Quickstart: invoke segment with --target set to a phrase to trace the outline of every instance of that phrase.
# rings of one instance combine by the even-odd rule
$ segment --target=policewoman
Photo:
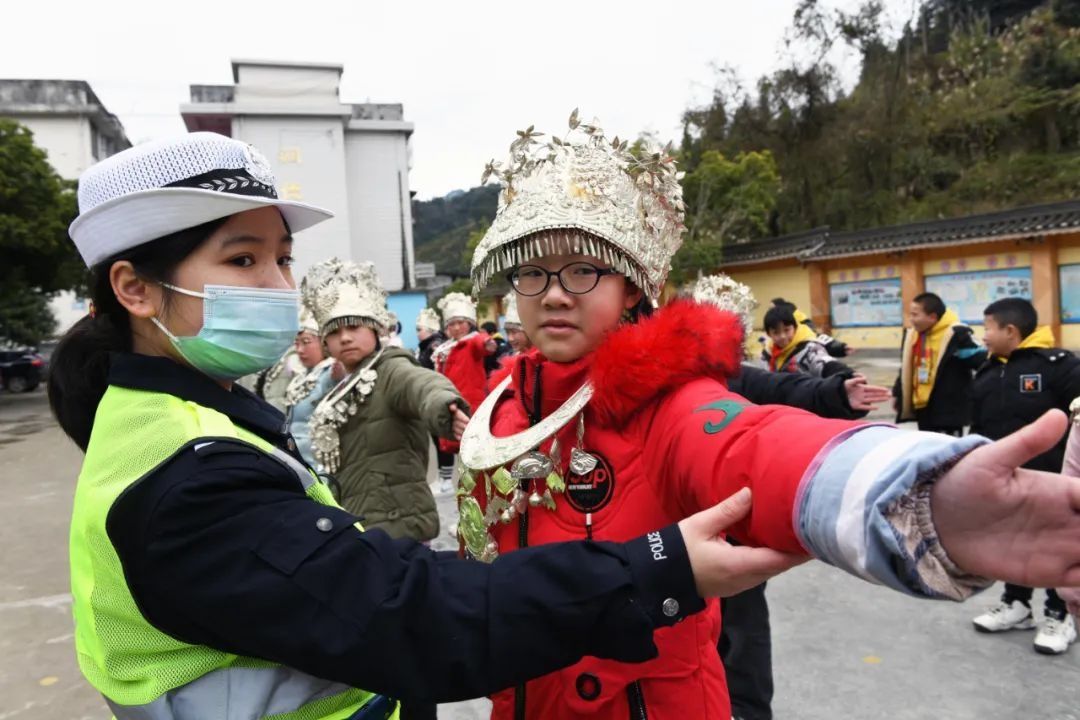
[[[298,296],[290,269],[293,235],[332,216],[326,210],[277,198],[268,162],[251,146],[216,134],[196,133],[129,149],[90,168],[79,181],[79,214],[69,232],[92,274],[93,312],[66,334],[55,352],[49,386],[51,408],[65,432],[86,452],[74,499],[70,546],[76,648],[80,668],[120,720],[387,718],[409,716],[410,708],[483,695],[573,663],[585,654],[639,662],[656,656],[652,633],[704,607],[700,596],[737,592],[791,565],[785,555],[752,555],[714,539],[726,524],[749,511],[746,494],[658,532],[665,549],[659,559],[645,536],[627,543],[571,543],[515,554],[492,565],[469,562],[361,528],[303,462],[279,412],[232,381],[271,366],[288,348],[298,331]]]

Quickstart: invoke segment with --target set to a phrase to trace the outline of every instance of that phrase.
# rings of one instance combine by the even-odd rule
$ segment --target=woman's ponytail
[[[91,269],[91,315],[83,318],[65,333],[52,354],[47,384],[51,409],[62,429],[84,452],[88,446],[97,408],[107,388],[111,352],[132,352],[131,317],[113,293],[110,275],[111,266],[118,261],[129,261],[140,278],[153,282],[169,282],[178,265],[222,225],[227,217],[151,241],[101,263]]]
[[[113,352],[131,352],[131,333],[129,315],[113,294],[108,274],[109,267],[98,267],[94,273],[94,287],[92,291],[92,314],[81,319],[62,337],[51,358],[48,379],[48,392],[51,409],[63,429],[82,450],[86,451],[96,409],[108,385],[109,355]]]

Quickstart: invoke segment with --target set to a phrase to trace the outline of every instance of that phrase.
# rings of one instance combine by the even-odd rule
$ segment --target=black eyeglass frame
[[[557,277],[560,285],[566,293],[577,295],[584,295],[595,289],[603,277],[611,275],[620,275],[619,271],[612,268],[602,268],[583,261],[577,261],[566,265],[556,271],[550,271],[537,265],[527,264],[518,266],[507,273],[506,277],[516,293],[524,297],[534,297],[544,294],[549,288],[552,277]],[[562,272],[569,268],[583,265],[590,267],[596,271],[595,282],[588,290],[580,291],[575,291],[568,288],[561,275]],[[534,268],[539,271],[546,274],[545,282],[542,288],[538,292],[529,294],[521,292],[514,280],[515,275],[523,268]]]

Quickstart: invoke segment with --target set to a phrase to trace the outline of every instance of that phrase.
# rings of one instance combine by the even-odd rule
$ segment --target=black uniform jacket
[[[1067,413],[1070,403],[1080,395],[1080,360],[1069,351],[1056,348],[1027,348],[1014,351],[1006,364],[996,357],[989,358],[977,371],[974,382],[971,431],[996,440],[1016,431],[1033,422],[1050,409],[1057,408]],[[1055,447],[1030,461],[1024,467],[1037,470],[1060,473],[1062,469],[1067,433]]]
[[[129,587],[144,617],[160,630],[182,641],[277,662],[317,676],[414,702],[450,701],[485,695],[576,662],[585,654],[635,663],[657,656],[652,630],[672,624],[705,606],[697,595],[682,537],[676,525],[627,543],[575,542],[517,551],[488,564],[435,552],[411,540],[393,540],[380,531],[359,532],[352,514],[308,500],[296,476],[266,454],[236,440],[190,444],[123,493],[107,516],[107,531],[119,555]],[[110,384],[171,394],[219,411],[299,459],[281,414],[237,385],[230,392],[200,374],[163,358],[116,354],[110,374]],[[652,551],[661,542],[666,552]]]
[[[916,417],[923,425],[938,428],[961,428],[971,424],[972,394],[972,374],[986,359],[986,351],[974,340],[971,328],[964,325],[956,325],[947,346],[941,356],[928,404],[923,408],[916,411]],[[902,377],[898,375],[893,388],[893,395],[897,400],[898,412],[896,422],[902,422],[901,412],[904,404],[902,393]],[[906,345],[907,335],[916,331],[906,327],[901,345],[902,350]]]
[[[770,372],[744,363],[738,376],[728,379],[729,389],[753,403],[761,405],[768,404],[782,405],[799,408],[813,413],[821,417],[841,419],[858,419],[867,415],[867,411],[856,411],[851,408],[844,383],[851,377],[850,373],[832,375],[826,378],[819,378],[803,373],[780,373]]]
[[[420,341],[417,356],[419,364],[423,367],[433,370],[435,369],[433,357],[434,350],[440,345],[446,342],[446,336],[439,332],[435,332],[424,340]]]

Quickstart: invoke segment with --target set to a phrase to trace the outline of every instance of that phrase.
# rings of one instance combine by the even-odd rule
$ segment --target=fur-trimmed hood
[[[659,396],[667,393],[694,379],[708,377],[723,381],[738,373],[743,355],[744,329],[739,316],[711,305],[685,300],[677,300],[656,312],[652,317],[620,327],[609,335],[595,353],[590,373],[595,390],[591,404],[601,421],[612,426],[621,425],[636,412]]]
[[[576,363],[561,365],[559,374],[544,370],[544,393],[546,401],[553,401],[552,390],[563,396],[576,389],[586,375],[593,383],[594,395],[590,405],[600,422],[611,427],[621,427],[639,410],[657,398],[695,379],[707,377],[723,381],[738,373],[743,355],[744,329],[739,316],[711,305],[688,300],[677,300],[638,322],[621,326],[610,333],[591,356]],[[547,369],[551,365],[535,348],[520,356],[516,356],[491,378],[491,386],[497,385],[509,372],[520,373],[525,367],[543,364]],[[574,387],[552,388],[553,375],[565,375]],[[515,381],[512,392],[521,386]]]

